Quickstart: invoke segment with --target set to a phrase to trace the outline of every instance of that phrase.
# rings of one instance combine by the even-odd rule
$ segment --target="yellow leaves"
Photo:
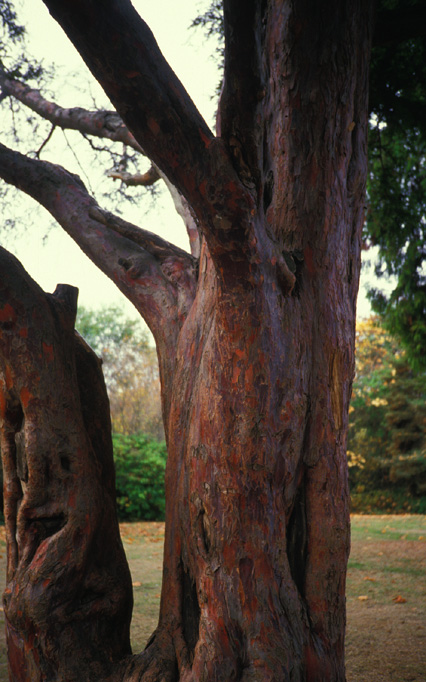
[[[354,451],[347,451],[348,467],[352,467],[357,466],[361,468],[365,465],[366,460],[361,454],[353,452]]]
[[[388,405],[388,401],[386,399],[377,397],[376,399],[371,400],[371,405],[376,406],[374,407],[384,406]]]

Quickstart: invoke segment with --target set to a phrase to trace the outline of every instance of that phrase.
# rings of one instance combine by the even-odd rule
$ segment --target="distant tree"
[[[426,369],[426,356],[424,352],[426,345],[426,39],[420,27],[416,34],[406,32],[406,39],[396,45],[390,39],[375,47],[372,52],[370,91],[369,168],[367,211],[364,234],[365,244],[378,247],[379,258],[374,270],[379,277],[392,277],[395,282],[392,292],[384,295],[379,282],[370,292],[373,308],[380,313],[383,322],[390,332],[399,338],[410,362],[420,369]],[[402,31],[408,16],[416,11],[416,3],[399,0],[386,0],[386,5],[394,7],[400,21]],[[396,19],[393,31],[398,31]],[[423,2],[423,21],[426,14]],[[386,31],[385,24],[380,30]]]
[[[112,427],[114,432],[125,434],[144,433],[159,440],[164,440],[164,430],[162,422],[160,386],[158,371],[158,363],[155,349],[150,343],[148,330],[144,329],[141,322],[126,317],[118,306],[109,306],[94,310],[80,306],[77,313],[76,328],[102,360],[102,367],[110,399]]]
[[[349,414],[348,455],[351,487],[361,486],[370,489],[390,488],[395,485],[405,487],[411,494],[424,494],[426,490],[426,374],[413,371],[408,362],[406,353],[381,325],[377,316],[358,324],[357,335],[356,371]]]

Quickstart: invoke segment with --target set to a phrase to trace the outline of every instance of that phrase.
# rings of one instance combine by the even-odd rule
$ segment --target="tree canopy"
[[[350,480],[353,491],[376,490],[398,487],[405,491],[407,498],[411,495],[424,495],[426,491],[426,395],[425,372],[413,371],[407,360],[407,353],[381,325],[378,316],[358,323],[357,334],[357,352],[356,369],[350,411],[348,443],[348,457],[350,469]]]

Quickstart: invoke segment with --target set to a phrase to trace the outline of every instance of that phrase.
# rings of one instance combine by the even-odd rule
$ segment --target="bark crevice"
[[[293,508],[287,527],[287,553],[291,575],[301,597],[304,598],[304,589],[307,551],[307,540],[305,487],[303,479],[297,491]]]
[[[187,647],[190,658],[192,660],[195,648],[199,638],[200,617],[201,613],[198,599],[196,583],[189,570],[182,566],[182,603],[181,607],[182,615],[182,628],[183,634]]]

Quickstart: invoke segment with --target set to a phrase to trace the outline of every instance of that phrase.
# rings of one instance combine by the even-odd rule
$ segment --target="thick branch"
[[[189,203],[170,181],[168,179],[166,175],[157,169],[168,189],[174,204],[176,211],[183,221],[189,238],[191,254],[197,259],[200,257],[201,247],[201,236],[198,221],[194,211]]]
[[[395,43],[414,38],[426,35],[426,4],[421,0],[415,6],[406,6],[391,10],[381,10],[377,15],[375,28],[373,36],[373,46],[385,45],[391,43]]]
[[[195,278],[194,274],[195,262],[191,256],[153,234],[103,212],[88,193],[78,177],[70,174],[62,168],[47,162],[31,159],[0,145],[0,177],[27,193],[45,207],[76,242],[84,252],[118,287],[134,304],[146,320],[158,342],[160,349],[166,346],[170,352],[173,347],[173,341],[180,325],[185,318],[194,296]]]
[[[187,176],[203,169],[207,147],[214,137],[178,79],[162,55],[150,30],[136,12],[129,1],[108,0],[101,3],[97,0],[72,2],[65,0],[46,0],[45,4],[63,28],[78,50],[90,69],[135,135],[148,155],[181,191],[188,182]],[[183,149],[186,149],[186,158],[181,158]]]
[[[224,0],[225,53],[225,72],[218,119],[218,132],[227,142],[233,156],[233,163],[244,183],[249,187],[255,186],[258,190],[261,159],[260,159],[262,127],[256,126],[257,109],[265,94],[265,80],[262,74],[261,42],[260,33],[262,25],[262,3],[258,0],[242,3],[237,0]]]
[[[14,79],[9,79],[5,74],[0,72],[0,86],[3,97],[12,96],[36,113],[53,124],[63,129],[73,129],[85,135],[94,136],[120,142],[144,154],[142,149],[116,112],[110,111],[89,111],[79,107],[69,108],[64,108],[45,99],[40,92]],[[188,234],[191,246],[191,252],[196,258],[200,254],[198,231],[192,215],[186,207],[187,203],[164,174],[163,175],[154,164],[147,172],[140,174],[131,174],[124,172],[108,172],[108,177],[120,180],[129,186],[151,186],[161,179],[164,180],[172,196],[177,211],[184,221]],[[54,126],[49,135],[48,140],[54,130]]]
[[[89,111],[79,107],[65,108],[45,99],[39,91],[8,77],[0,72],[0,85],[3,95],[12,96],[36,113],[56,126],[65,129],[71,129],[89,135],[122,143],[144,154],[142,149],[116,112],[112,111]]]
[[[212,258],[217,262],[223,256],[248,263],[254,260],[253,251],[256,242],[252,225],[248,217],[253,215],[253,198],[245,189],[233,168],[225,145],[214,137],[180,82],[162,55],[150,30],[134,9],[129,0],[84,1],[56,0],[43,0],[49,10],[65,31],[146,153],[192,206],[206,238]]]

